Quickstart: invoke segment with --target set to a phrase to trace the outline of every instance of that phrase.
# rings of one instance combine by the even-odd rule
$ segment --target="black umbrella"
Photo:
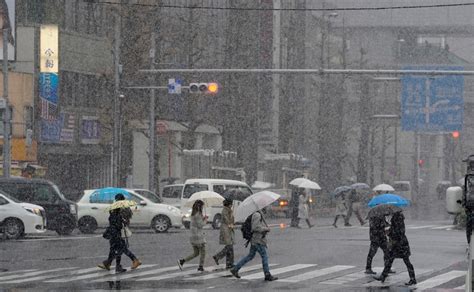
[[[229,189],[225,191],[224,192],[222,195],[224,198],[231,200],[244,201],[248,196],[248,194],[246,194],[243,192],[237,189]]]
[[[402,209],[396,206],[389,204],[383,204],[379,205],[376,205],[378,206],[372,208],[368,213],[368,218],[381,217],[387,216],[389,215],[393,215],[393,214],[398,212],[402,212]]]

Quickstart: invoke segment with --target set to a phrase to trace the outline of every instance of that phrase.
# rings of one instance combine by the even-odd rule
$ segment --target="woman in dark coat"
[[[400,212],[396,212],[392,217],[391,222],[391,226],[388,234],[389,240],[389,257],[385,260],[384,269],[380,277],[373,277],[377,280],[383,282],[388,275],[390,269],[395,258],[402,258],[407,268],[410,279],[410,281],[404,284],[409,286],[417,283],[415,276],[414,268],[409,259],[411,254],[408,240],[405,234],[404,215]]]
[[[382,249],[384,256],[384,261],[386,261],[389,253],[388,250],[387,239],[385,233],[385,228],[388,224],[383,217],[370,217],[369,222],[370,248],[367,256],[366,269],[365,274],[376,274],[372,269],[372,262],[373,258],[376,254],[378,249]]]

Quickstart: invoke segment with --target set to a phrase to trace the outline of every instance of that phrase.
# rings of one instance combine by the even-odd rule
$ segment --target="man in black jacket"
[[[388,256],[388,250],[387,239],[385,233],[385,228],[388,224],[383,217],[373,217],[369,218],[369,222],[370,248],[369,252],[367,256],[366,269],[365,274],[376,274],[371,267],[373,258],[377,252],[378,248],[381,248],[384,254],[384,261],[386,261]]]

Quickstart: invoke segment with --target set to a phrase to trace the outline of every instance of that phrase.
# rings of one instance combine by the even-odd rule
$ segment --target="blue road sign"
[[[403,131],[433,132],[431,133],[457,131],[462,129],[464,101],[463,99],[464,85],[464,77],[460,75],[443,75],[429,76],[411,75],[407,74],[402,77],[401,110],[402,114],[402,118],[401,122]],[[407,70],[463,70],[463,67],[410,67],[403,68]]]
[[[170,78],[168,84],[168,93],[171,94],[181,94],[181,91],[182,81],[179,79]]]

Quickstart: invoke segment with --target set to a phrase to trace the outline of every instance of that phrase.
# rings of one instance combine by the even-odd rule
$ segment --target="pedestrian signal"
[[[460,136],[460,135],[459,131],[454,131],[453,133],[452,131],[452,136],[454,139],[458,139]]]

